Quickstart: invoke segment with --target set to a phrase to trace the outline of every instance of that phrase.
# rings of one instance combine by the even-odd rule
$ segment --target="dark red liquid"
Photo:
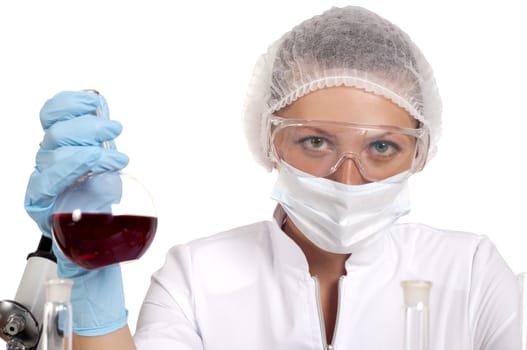
[[[157,217],[126,215],[115,215],[103,213],[83,213],[78,220],[74,221],[71,213],[61,213],[52,215],[52,228],[57,243],[63,253],[70,259],[81,267],[91,269],[140,258],[148,248],[153,240],[157,227]]]

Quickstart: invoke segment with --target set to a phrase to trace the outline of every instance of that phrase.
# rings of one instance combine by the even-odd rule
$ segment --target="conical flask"
[[[428,281],[418,280],[408,280],[400,282],[403,289],[404,305],[404,337],[403,350],[429,350],[429,297],[432,284]]]
[[[44,306],[43,322],[43,326],[39,349],[44,350],[72,350],[72,319],[71,290],[74,281],[69,279],[53,279],[46,282],[46,302]]]

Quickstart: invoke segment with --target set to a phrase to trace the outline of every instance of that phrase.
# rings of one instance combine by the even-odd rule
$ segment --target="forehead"
[[[350,87],[340,86],[338,87],[324,88],[310,93],[303,96],[288,106],[277,112],[276,114],[285,118],[307,119],[325,121],[333,121],[351,123],[375,125],[384,125],[408,128],[414,128],[416,124],[415,119],[405,110],[384,97],[371,93],[361,89]]]

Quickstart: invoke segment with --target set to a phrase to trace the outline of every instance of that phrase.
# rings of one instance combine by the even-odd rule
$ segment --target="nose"
[[[327,178],[344,184],[355,185],[359,185],[364,184],[370,182],[364,178],[356,162],[352,157],[346,157],[338,164],[338,168]]]

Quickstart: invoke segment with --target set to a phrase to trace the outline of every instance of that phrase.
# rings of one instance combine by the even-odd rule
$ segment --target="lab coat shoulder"
[[[391,226],[390,230],[390,234],[393,240],[406,245],[415,244],[417,249],[426,246],[433,248],[438,244],[441,246],[446,245],[466,250],[467,249],[472,250],[482,242],[486,241],[492,244],[486,236],[468,232],[452,230],[442,229],[430,226],[420,223],[402,223]]]
[[[214,294],[227,292],[241,288],[245,285],[252,282],[259,272],[271,264],[272,253],[270,233],[271,222],[260,222],[219,233],[210,236],[192,241],[182,246],[174,247],[168,254],[168,259],[180,259],[182,249],[188,260],[185,265],[190,269],[183,274],[192,276],[191,285],[198,285],[208,294]],[[174,285],[180,285],[181,281],[176,281]],[[185,284],[189,284],[187,280]]]
[[[174,246],[168,251],[164,266],[153,275],[154,279],[168,291],[180,294],[187,299],[192,299],[193,288],[198,285],[209,292],[224,292],[220,289],[230,288],[237,289],[242,284],[253,278],[257,272],[258,266],[265,264],[268,259],[270,248],[270,241],[269,232],[270,222],[259,222],[253,224],[218,233],[183,244]]]
[[[493,264],[500,268],[510,272],[509,268],[490,239],[486,236],[467,232],[441,229],[436,228],[422,224],[414,223],[402,224],[394,225],[390,230],[390,238],[395,249],[399,251],[400,255],[408,259],[417,261],[419,260],[426,261],[428,266],[435,267],[451,263],[471,269],[478,269],[485,265]]]
[[[508,284],[515,283],[515,275],[488,236],[465,232],[440,229],[420,224],[399,224],[392,227],[389,234],[391,243],[399,258],[406,266],[416,266],[425,276],[428,272],[435,280],[439,276],[444,276],[451,284],[454,278],[458,279],[460,288],[466,288],[473,291],[476,285],[479,289],[484,281],[491,282],[498,280]]]
[[[405,271],[419,271],[422,275],[408,276],[434,280],[433,292],[442,304],[443,312],[447,314],[446,305],[455,305],[466,309],[467,324],[471,326],[467,331],[471,336],[474,349],[516,349],[520,325],[519,318],[519,290],[514,272],[510,268],[493,243],[487,236],[464,232],[439,229],[420,224],[401,224],[393,226],[390,236],[395,249],[405,253],[401,259],[407,267]],[[465,296],[465,303],[456,303],[448,298],[459,293]],[[452,309],[452,316],[458,312]]]
[[[200,329],[196,317],[196,308],[204,307],[200,301],[203,294],[220,294],[241,288],[245,285],[253,283],[259,272],[269,261],[270,242],[269,233],[271,222],[259,222],[253,224],[233,229],[172,247],[167,253],[165,264],[153,274],[150,287],[142,306],[134,339],[138,349],[162,346],[177,346],[182,349],[201,349]]]

